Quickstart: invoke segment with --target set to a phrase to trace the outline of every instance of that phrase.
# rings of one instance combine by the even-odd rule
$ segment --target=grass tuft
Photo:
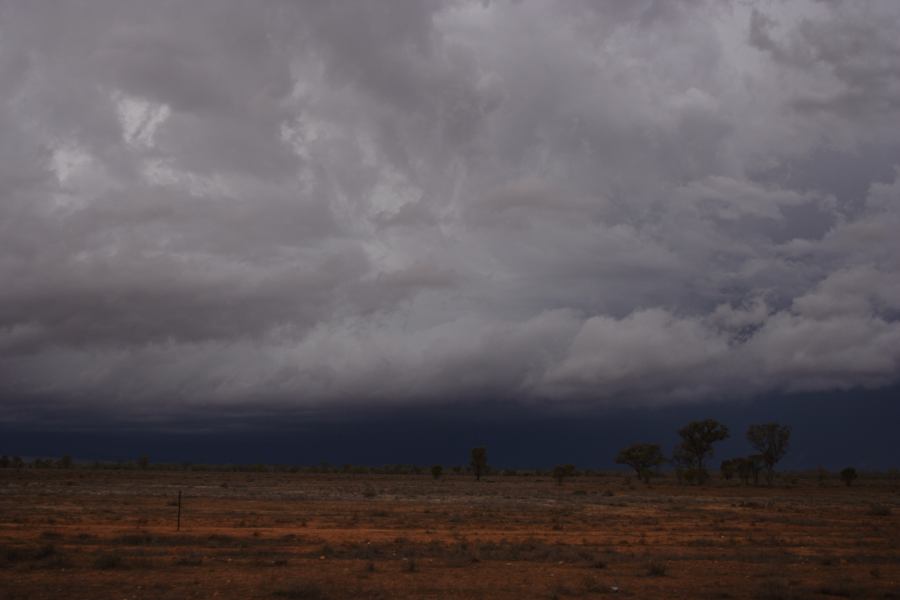
[[[125,560],[117,553],[105,553],[96,557],[93,564],[96,569],[108,570],[122,568],[125,566]]]
[[[657,577],[665,576],[667,573],[667,567],[665,563],[656,560],[652,560],[646,564],[646,576]]]
[[[296,600],[321,600],[327,597],[320,586],[314,583],[300,583],[287,588],[275,591],[274,596]]]

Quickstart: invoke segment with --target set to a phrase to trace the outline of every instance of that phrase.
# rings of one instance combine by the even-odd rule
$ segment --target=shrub
[[[841,480],[849,487],[858,477],[856,469],[852,467],[848,467],[843,469],[840,473]]]
[[[192,555],[182,556],[175,559],[174,564],[178,566],[198,566],[202,565],[203,561],[202,556],[194,554],[190,554]]]
[[[94,562],[94,567],[98,569],[114,569],[124,567],[124,561],[120,555],[116,553],[106,553],[97,556]]]
[[[874,504],[869,507],[867,514],[873,516],[890,516],[892,512],[890,507],[885,505],[878,504]]]
[[[652,560],[646,564],[646,573],[648,576],[655,577],[665,576],[667,573],[667,566],[663,562]]]
[[[480,480],[482,474],[486,472],[488,467],[486,449],[482,447],[477,447],[471,449],[471,458],[470,465],[477,480]]]
[[[757,600],[791,600],[793,595],[789,587],[784,582],[777,580],[766,580],[758,587],[753,597]]]
[[[624,464],[634,469],[637,476],[646,483],[649,483],[650,478],[665,460],[660,447],[658,444],[638,443],[621,449],[616,458],[616,464]]]
[[[280,597],[298,600],[320,600],[326,597],[320,586],[313,583],[302,583],[280,590],[275,591],[274,595]]]
[[[559,485],[562,485],[563,481],[566,477],[572,476],[575,472],[575,467],[571,464],[566,464],[562,465],[557,465],[553,470],[552,475]]]
[[[839,580],[837,581],[819,586],[815,591],[823,595],[849,598],[854,597],[865,597],[864,590],[855,585],[852,581],[846,580]]]
[[[52,556],[56,553],[56,549],[54,545],[50,544],[45,544],[37,549],[33,557],[38,560],[46,558]]]

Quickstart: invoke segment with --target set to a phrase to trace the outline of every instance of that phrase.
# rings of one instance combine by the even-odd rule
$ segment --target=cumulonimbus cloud
[[[426,402],[479,397],[599,404],[689,402],[778,391],[830,390],[888,385],[900,376],[900,164],[900,99],[897,71],[900,8],[889,0],[859,3],[575,2],[562,6],[539,2],[242,3],[222,2],[163,3],[150,12],[139,2],[96,0],[49,9],[32,3],[0,7],[0,395],[146,410],[153,406]]]

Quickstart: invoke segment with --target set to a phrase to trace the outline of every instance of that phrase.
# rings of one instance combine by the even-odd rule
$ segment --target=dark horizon
[[[653,411],[617,408],[562,414],[547,407],[524,408],[506,403],[475,402],[426,407],[377,408],[348,414],[326,411],[294,417],[285,409],[276,414],[242,415],[239,411],[227,418],[197,415],[154,427],[140,422],[113,422],[83,414],[81,422],[70,418],[67,428],[42,429],[41,423],[0,424],[0,454],[41,457],[69,455],[80,460],[132,461],[143,455],[158,463],[237,464],[290,464],[310,466],[325,462],[335,465],[381,466],[386,464],[467,465],[469,448],[487,446],[490,465],[499,468],[548,468],[560,463],[572,463],[580,468],[619,469],[614,463],[615,452],[633,442],[659,443],[668,457],[677,440],[676,429],[694,419],[714,418],[729,426],[730,438],[717,444],[712,469],[723,459],[752,453],[744,437],[748,424],[773,421],[793,426],[790,448],[779,468],[801,470],[823,467],[832,470],[853,466],[860,469],[882,470],[900,467],[900,445],[893,431],[900,415],[896,399],[900,390],[897,386],[880,390],[769,396],[753,400],[663,408]]]

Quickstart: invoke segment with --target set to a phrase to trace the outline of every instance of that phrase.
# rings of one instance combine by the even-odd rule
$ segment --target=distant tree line
[[[391,464],[379,466],[333,465],[324,461],[312,466],[251,464],[152,463],[147,455],[133,460],[77,462],[69,454],[58,458],[36,458],[26,460],[19,456],[0,456],[0,469],[88,469],[181,471],[250,472],[329,474],[431,475],[436,482],[451,474],[457,476],[468,474],[478,480],[491,473],[507,476],[551,476],[560,486],[568,478],[603,473],[592,469],[579,470],[572,464],[559,464],[549,470],[535,469],[512,469],[494,470],[489,466],[487,448],[480,446],[471,449],[468,465],[445,466],[436,464],[428,467],[411,464]],[[659,476],[664,465],[671,464],[678,482],[700,485],[709,480],[708,463],[714,456],[714,444],[729,438],[728,427],[712,418],[690,422],[678,430],[680,440],[669,457],[665,456],[659,444],[640,442],[622,448],[615,457],[615,463],[631,467],[638,479],[649,484],[653,477]],[[791,426],[771,422],[750,425],[745,436],[754,453],[721,461],[719,471],[724,480],[740,479],[741,483],[759,485],[762,479],[771,486],[776,476],[775,468],[790,448]],[[839,478],[848,487],[858,479],[857,469],[848,467],[839,472]],[[830,475],[819,467],[817,475],[821,485]]]
[[[668,462],[674,466],[676,476],[680,482],[701,485],[709,479],[707,465],[714,455],[714,444],[729,438],[730,433],[727,426],[713,419],[706,419],[691,422],[678,430],[680,441],[674,449],[670,460],[664,456],[659,444],[637,443],[622,449],[616,457],[616,462],[631,467],[640,479],[649,483],[652,476],[658,474],[660,466]],[[746,440],[756,452],[746,456],[730,458],[721,462],[720,473],[724,479],[731,480],[736,476],[746,485],[752,480],[755,485],[760,483],[760,475],[764,475],[767,484],[772,485],[775,475],[775,467],[785,455],[789,447],[791,427],[773,422],[751,425],[746,432]]]

